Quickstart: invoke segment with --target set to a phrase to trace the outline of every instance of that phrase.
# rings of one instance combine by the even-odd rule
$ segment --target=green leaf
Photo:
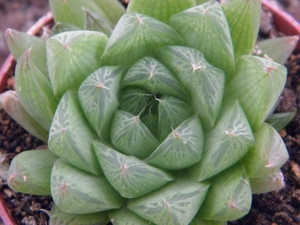
[[[170,20],[170,26],[172,27],[184,38],[185,46],[200,50],[204,55],[206,60],[212,65],[223,70],[226,76],[226,82],[229,81],[234,74],[235,68],[234,61],[234,55],[230,32],[225,16],[218,2],[213,0],[204,4],[188,9],[173,16]],[[214,44],[207,44],[212,43]]]
[[[284,87],[286,79],[286,67],[285,67],[270,60],[255,56],[242,56],[237,63],[237,74],[231,82],[227,84],[224,96],[225,101],[237,99],[242,107],[248,119],[253,131],[256,131],[266,118],[276,103]]]
[[[82,29],[72,24],[60,22],[56,22],[58,23],[55,23],[53,27],[52,26],[50,35],[51,37],[57,34],[70,31],[78,31]]]
[[[90,124],[94,129],[97,133],[101,140],[105,140],[109,139],[110,135],[110,129],[111,123],[114,113],[117,109],[119,105],[119,101],[118,101],[120,81],[125,73],[127,71],[122,67],[114,66],[109,67],[103,67],[99,69],[92,73],[89,77],[84,80],[79,89],[78,93],[80,104],[85,115]]]
[[[204,130],[208,130],[212,128],[221,107],[225,83],[225,79],[223,71],[210,65],[205,59],[203,55],[200,51],[191,48],[175,46],[160,47],[156,52],[156,58],[171,70],[183,85],[185,89],[189,92],[191,99],[191,104],[195,112],[199,114]]]
[[[93,129],[91,128],[82,111],[81,110],[78,98],[76,92],[72,91],[67,91],[62,98],[58,106],[50,129],[48,145],[50,150],[63,159],[75,166],[79,168],[97,175],[101,173],[101,169],[96,158],[92,145],[92,141],[97,139],[97,135]]]
[[[163,141],[172,131],[174,129],[184,121],[189,118],[193,115],[193,112],[189,104],[177,98],[170,96],[164,96],[161,98],[156,100],[159,102],[158,107],[158,136],[160,141]]]
[[[45,62],[46,62],[46,50],[45,52],[46,47],[46,43],[43,39],[30,35],[26,33],[22,32],[12,29],[6,29],[5,34],[6,42],[10,52],[13,56],[15,60],[19,60],[17,59],[28,49],[32,47],[33,47],[39,51],[41,55],[40,56],[41,58],[42,54]]]
[[[297,111],[296,108],[294,111],[290,112],[279,113],[275,113],[268,117],[266,121],[269,124],[273,127],[278,131],[279,131],[288,125],[292,120],[295,116]]]
[[[47,42],[47,62],[49,71],[49,75],[55,96],[59,98],[68,90],[77,90],[80,85],[86,77],[100,67],[100,63],[99,59],[103,52],[108,39],[103,33],[92,31],[73,31],[71,32],[64,32],[50,38]]]
[[[203,133],[201,124],[198,116],[194,116],[188,119],[183,122],[174,130],[168,136],[149,157],[144,160],[146,162],[156,167],[165,169],[174,170],[185,168],[189,166],[194,164],[200,160],[202,154],[202,150],[204,141]]]
[[[87,30],[97,31],[102,32],[109,37],[110,36],[112,32],[112,28],[110,26],[102,17],[97,14],[90,11],[86,9],[84,9],[85,14],[85,18],[84,29]]]
[[[188,8],[195,6],[195,4],[194,0],[175,0],[177,1],[171,0],[156,0],[154,5],[152,0],[131,0],[129,3],[128,8],[128,12],[135,12],[147,15],[166,23],[168,22],[170,17],[175,14],[180,12]]]
[[[16,90],[22,104],[28,113],[47,131],[49,131],[53,117],[55,111],[57,106],[58,102],[54,96],[53,93],[49,78],[42,65],[42,64],[46,65],[46,61],[44,61],[42,56],[38,49],[32,47],[24,52],[19,58],[17,63],[15,72]]]
[[[122,110],[119,110],[115,113],[111,127],[111,141],[115,148],[120,151],[128,155],[134,156],[140,159],[148,157],[156,148],[160,144],[157,140],[151,133],[148,129],[140,120],[139,116],[135,116]]]
[[[249,181],[244,167],[240,162],[234,166],[228,169],[214,177],[211,181],[211,185],[208,192],[206,197],[199,212],[201,218],[206,220],[229,221],[238,219],[242,217],[248,213],[250,209],[251,205],[252,196]]]
[[[109,213],[109,217],[113,225],[151,225],[151,222],[145,220],[135,214],[131,211],[129,210],[125,207],[122,208],[117,210],[110,211]]]
[[[155,224],[182,225],[189,224],[195,216],[205,197],[209,186],[208,185],[186,180],[178,180],[173,182],[154,192],[142,197],[134,199],[128,201],[127,206],[129,209],[141,217],[154,223]]]
[[[15,91],[10,90],[0,94],[0,103],[8,115],[24,128],[24,129],[32,135],[41,140],[45,142],[47,142],[48,138],[48,132],[37,123],[28,113],[22,105],[18,96]]]
[[[288,160],[289,156],[284,143],[282,139],[275,129],[269,125],[264,122],[260,127],[254,134],[255,140],[256,140],[255,145],[242,160],[245,166],[249,178],[266,176],[276,171]]]
[[[284,177],[280,170],[278,170],[273,173],[263,177],[249,178],[250,183],[251,187],[251,190],[253,194],[258,194],[265,193],[273,191],[278,191],[284,187],[285,186]]]
[[[286,37],[281,37],[269,39],[264,40],[257,43],[258,48],[262,51],[263,55],[267,55],[267,57],[271,58],[271,59],[280,64],[284,64],[290,56],[295,48],[298,42],[299,38],[298,36],[288,36]]]
[[[128,198],[134,198],[142,196],[151,192],[159,188],[174,179],[171,175],[163,171],[151,166],[144,162],[132,156],[127,156],[116,151],[100,142],[94,142],[94,148],[100,164],[104,174],[110,183],[123,197]]]
[[[155,113],[151,112],[151,108],[150,107],[148,114],[142,117],[141,120],[143,124],[147,127],[154,137],[158,138],[158,115]]]
[[[109,221],[108,217],[106,212],[100,212],[85,214],[71,214],[64,212],[58,208],[54,203],[51,209],[50,216],[49,225],[106,225]]]
[[[197,214],[189,225],[227,225],[227,221],[223,221],[209,220],[205,220],[200,217],[199,214]]]
[[[131,12],[123,15],[114,30],[108,42],[104,53],[101,59],[101,65],[125,65],[130,66],[145,56],[153,56],[156,48],[160,46],[169,45],[182,45],[183,41],[181,37],[177,32],[167,25],[153,18],[144,15]]]
[[[248,152],[250,148],[254,146],[255,140],[246,116],[238,102],[239,101],[234,101],[222,108],[222,110],[214,128],[207,134],[202,157],[200,162],[188,169],[189,173],[198,180],[203,180],[213,176],[236,163]]]
[[[195,0],[196,5],[199,5],[210,1],[211,0]]]
[[[252,50],[254,47],[257,37],[260,24],[261,12],[261,0],[228,0],[221,4],[221,5],[227,20],[230,30],[232,41],[234,48],[234,53],[236,62],[243,55],[247,55],[251,54]]]
[[[184,100],[190,99],[189,98],[185,90],[175,76],[162,64],[158,61],[151,57],[144,57],[133,65],[126,74],[122,82],[122,86],[126,87],[135,86],[141,87],[146,89],[152,93],[152,94],[169,95],[180,98]]]
[[[53,164],[59,158],[48,150],[30,150],[22,152],[13,158],[8,171],[8,183],[9,187],[16,191],[28,194],[39,195],[51,195],[50,186],[50,176]]]
[[[59,159],[54,164],[51,175],[51,191],[54,203],[58,206],[58,208],[67,213],[76,214],[81,214],[99,212],[121,207],[123,204],[123,199],[110,185],[104,176],[96,176],[81,170],[75,167],[61,159]]]

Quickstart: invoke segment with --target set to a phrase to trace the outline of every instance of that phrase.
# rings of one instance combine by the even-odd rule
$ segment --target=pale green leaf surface
[[[153,56],[156,48],[160,46],[169,45],[179,45],[183,44],[183,40],[181,36],[172,28],[165,24],[151,17],[140,14],[134,13],[133,12],[124,14],[113,31],[107,44],[103,55],[101,58],[101,65],[125,65],[130,66],[145,56]]]
[[[273,127],[278,131],[279,131],[287,126],[292,120],[295,116],[297,111],[296,108],[294,111],[281,113],[275,113],[268,117],[266,121],[265,122],[269,124]]]
[[[205,220],[200,217],[200,214],[197,214],[189,225],[227,225],[227,221],[223,221],[209,220]]]
[[[260,24],[261,12],[261,0],[228,0],[221,4],[221,5],[227,20],[230,30],[232,41],[234,48],[234,53],[236,62],[243,55],[247,55],[251,54],[252,50],[254,47],[257,37]]]
[[[141,217],[154,223],[154,224],[175,225],[186,225],[190,223],[196,214],[204,199],[206,195],[209,185],[190,181],[186,180],[177,180],[168,184],[162,188],[154,192],[142,197],[134,199],[128,201],[127,206],[129,209]]]
[[[78,98],[76,92],[72,91],[67,91],[61,100],[57,108],[50,130],[48,143],[49,149],[57,155],[73,165],[86,171],[90,172],[94,174],[101,174],[101,169],[96,158],[92,145],[92,141],[97,139],[97,135],[93,129],[91,128],[82,111],[81,110]]]
[[[188,8],[195,6],[195,1],[193,0],[156,0],[154,5],[152,0],[131,0],[129,3],[128,8],[128,12],[136,12],[150,16],[159,20],[163,22],[168,22],[170,17],[175,14],[180,12]]]
[[[112,224],[115,225],[151,225],[151,222],[145,220],[140,217],[125,207],[123,207],[123,208],[115,210],[110,211],[109,214],[108,214]]]
[[[237,63],[237,73],[235,77],[226,87],[224,97],[225,101],[237,99],[242,107],[248,119],[253,131],[255,132],[263,122],[269,114],[280,95],[285,84],[287,71],[286,67],[269,60],[256,56],[242,56]]]
[[[60,22],[55,23],[54,25],[51,29],[50,37],[51,37],[57,34],[64,32],[73,31],[77,31],[81,30],[80,28],[72,24]]]
[[[276,171],[288,160],[289,156],[285,145],[282,139],[275,129],[268,124],[263,123],[260,127],[254,134],[255,140],[256,140],[254,148],[251,149],[243,159],[242,161],[244,164],[249,178],[258,177],[263,177]]]
[[[30,150],[22,152],[13,158],[8,171],[8,183],[9,187],[18,192],[36,195],[51,195],[50,186],[50,176],[53,164],[59,158],[48,150]]]
[[[221,107],[225,82],[224,74],[221,70],[211,66],[204,58],[203,54],[199,51],[191,48],[175,46],[171,46],[169,47],[162,47],[157,50],[156,54],[156,58],[171,70],[183,85],[190,95],[191,100],[191,104],[195,112],[199,113],[204,130],[208,130],[212,128]]]
[[[97,14],[90,11],[86,9],[84,9],[85,15],[84,29],[87,30],[97,31],[102,32],[108,37],[110,36],[112,32],[112,28],[106,22],[106,21]]]
[[[151,166],[144,162],[132,156],[127,156],[118,152],[115,150],[100,142],[94,142],[94,148],[103,172],[107,179],[110,183],[123,197],[130,198],[134,198],[142,196],[151,192],[159,188],[174,179],[171,175],[161,170]]]
[[[251,128],[241,107],[237,101],[233,101],[225,107],[222,110],[214,128],[207,134],[202,157],[200,162],[188,169],[189,173],[197,180],[203,180],[213,176],[236,163],[254,146],[255,140]]]
[[[141,120],[146,126],[152,134],[153,136],[157,138],[158,136],[158,115],[156,113],[152,113],[150,109],[148,114],[142,117]]]
[[[168,136],[149,157],[144,160],[148,163],[159,168],[173,170],[182,169],[194,164],[200,160],[202,154],[202,150],[204,141],[203,133],[201,124],[198,116],[194,116],[182,122],[176,129],[174,129]]]
[[[223,70],[226,76],[226,82],[229,81],[235,72],[234,55],[230,32],[226,19],[218,1],[210,1],[206,3],[189,9],[188,9],[173,16],[170,20],[170,26],[172,27],[184,38],[185,46],[200,50],[204,55],[206,60],[212,65]],[[212,43],[214,44],[207,44]]]
[[[110,185],[104,176],[96,176],[79,169],[59,158],[54,164],[51,175],[51,193],[54,202],[58,207],[58,208],[67,213],[76,214],[80,214],[100,212],[121,207],[123,204],[123,199]]]
[[[80,104],[85,115],[90,124],[94,128],[101,140],[108,140],[110,136],[110,129],[111,123],[115,110],[117,110],[119,103],[118,99],[120,82],[122,78],[126,71],[123,67],[113,66],[108,67],[103,67],[99,69],[94,72],[84,80],[79,89],[78,93]]]
[[[151,133],[148,129],[140,120],[139,116],[136,116],[121,110],[115,111],[115,113],[111,127],[111,141],[115,148],[120,151],[128,155],[134,156],[140,159],[148,157],[156,148],[160,144],[157,140]]]
[[[212,183],[209,189],[206,197],[199,211],[200,217],[206,220],[229,221],[238,219],[242,217],[248,213],[251,207],[252,195],[250,185],[244,166],[240,162],[234,166],[224,171],[218,175],[212,178],[211,183]]]

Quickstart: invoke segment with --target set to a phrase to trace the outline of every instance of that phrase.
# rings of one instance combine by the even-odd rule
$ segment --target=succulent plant
[[[31,133],[47,143],[49,149],[24,151],[13,159],[8,172],[8,184],[14,190],[25,193],[52,196],[54,201],[49,224],[106,224],[110,221],[114,224],[164,224],[188,225],[211,224],[219,225],[243,217],[250,210],[252,194],[278,190],[285,185],[280,168],[289,157],[280,135],[266,120],[278,122],[273,112],[286,80],[286,68],[270,59],[251,54],[255,44],[259,26],[261,6],[260,1],[229,0],[221,4],[213,0],[208,2],[189,0],[131,0],[126,11],[119,2],[111,0],[49,0],[55,24],[47,41],[9,29],[6,33],[8,45],[17,62],[15,74],[16,78],[16,92],[7,92],[2,95],[2,105],[8,113]],[[295,47],[295,38],[283,39],[289,42]],[[289,113],[282,118],[291,117],[293,113]]]

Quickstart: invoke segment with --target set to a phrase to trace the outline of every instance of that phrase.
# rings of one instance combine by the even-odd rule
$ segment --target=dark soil
[[[251,210],[249,214],[240,220],[230,222],[231,225],[295,225],[300,224],[300,121],[300,54],[294,54],[290,58],[286,65],[289,72],[287,83],[279,105],[277,109],[279,112],[291,111],[297,106],[298,113],[291,123],[283,130],[280,133],[287,146],[290,156],[290,160],[281,168],[285,178],[286,185],[281,191],[253,196],[253,201]],[[52,203],[50,197],[41,197],[16,193],[9,189],[5,182],[4,175],[1,169],[4,168],[14,155],[24,150],[34,149],[43,143],[34,138],[26,132],[17,124],[4,112],[0,110],[0,164],[0,189],[14,217],[18,224],[33,225],[44,225],[48,224],[48,215]],[[25,31],[39,17],[49,10],[47,4],[48,0],[0,0],[0,66],[7,54],[4,49],[3,32],[7,27]],[[264,18],[260,33],[262,38],[266,38],[276,36],[280,36],[272,26],[272,16],[268,13],[264,13]],[[280,2],[287,11],[292,13],[296,11],[296,16],[300,16],[300,0],[280,0]],[[13,79],[8,82],[8,89],[13,88]]]

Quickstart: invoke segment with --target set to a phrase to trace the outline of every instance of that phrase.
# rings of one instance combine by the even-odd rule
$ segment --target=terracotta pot
[[[267,0],[262,0],[262,6],[273,14],[274,22],[277,29],[281,32],[286,35],[300,35],[300,25],[295,19],[278,7]],[[0,93],[4,92],[7,82],[8,78],[14,73],[15,61],[11,55],[9,55],[0,70]],[[6,205],[5,200],[0,192],[0,217],[3,221],[5,225],[16,225],[16,223],[12,217],[10,212]],[[42,27],[53,22],[53,18],[51,13],[48,13],[37,22],[27,33],[33,35],[38,34]],[[297,46],[296,50],[300,52],[300,40]]]

